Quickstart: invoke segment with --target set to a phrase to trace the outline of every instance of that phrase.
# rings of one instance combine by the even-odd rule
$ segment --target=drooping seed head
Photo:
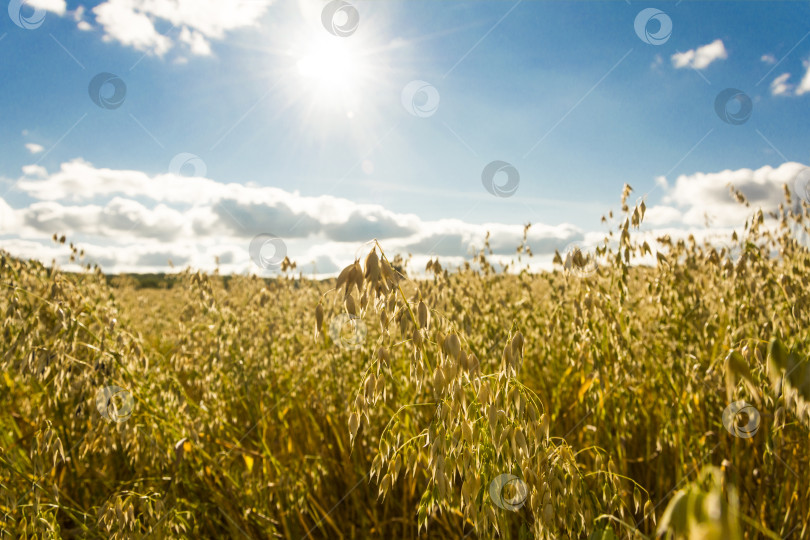
[[[364,278],[363,277],[363,272],[359,261],[355,261],[354,265],[354,269],[352,275],[354,279],[354,284],[357,288],[358,292],[362,291]]]
[[[350,274],[354,268],[353,264],[344,268],[340,273],[337,279],[336,289],[340,289],[341,286],[346,285],[348,286]]]
[[[511,344],[512,352],[512,357],[517,357],[522,356],[524,340],[522,333],[518,331],[513,337]]]
[[[324,317],[324,312],[322,304],[319,303],[316,308],[315,312],[316,320],[316,332],[320,334]]]
[[[376,354],[378,358],[383,365],[387,367],[389,364],[389,355],[388,351],[385,347],[381,345],[377,350]]]
[[[373,248],[366,258],[365,261],[365,277],[375,284],[379,280],[381,273],[378,257],[376,253],[376,248]]]
[[[417,309],[418,315],[418,321],[421,328],[427,328],[429,320],[429,314],[428,309],[424,301],[420,301]]]
[[[455,333],[451,333],[445,337],[444,342],[444,349],[447,355],[456,360],[458,360],[460,353],[461,348],[459,338]]]
[[[351,293],[348,293],[345,298],[345,305],[347,312],[351,315],[357,315],[356,308],[356,304],[354,299]]]
[[[502,358],[502,363],[501,367],[504,372],[510,371],[513,365],[513,361],[512,350],[511,344],[508,343],[503,349]]]
[[[419,350],[422,346],[423,342],[422,335],[420,329],[419,329],[415,327],[413,329],[412,335],[412,339],[414,346]]]

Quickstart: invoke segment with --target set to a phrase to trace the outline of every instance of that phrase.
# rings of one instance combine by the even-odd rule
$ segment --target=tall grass
[[[351,263],[338,279],[317,282],[290,275],[269,282],[256,278],[183,271],[169,290],[139,289],[124,278],[109,284],[98,268],[74,275],[0,253],[0,308],[4,314],[0,352],[0,536],[12,538],[272,538],[530,538],[651,538],[658,533],[698,538],[810,538],[810,415],[809,254],[794,231],[808,232],[808,208],[788,199],[775,216],[752,215],[733,255],[693,241],[660,238],[652,244],[635,240],[645,209],[625,205],[619,225],[595,255],[599,270],[588,275],[571,271],[587,261],[557,259],[565,266],[551,273],[495,273],[484,251],[469,265],[451,273],[432,260],[428,279],[409,279],[376,243],[365,260]],[[749,402],[761,417],[752,437],[735,436],[722,419],[729,403]],[[115,385],[135,399],[131,415],[117,402],[97,407],[99,390]],[[653,267],[633,264],[642,256],[655,254]],[[518,479],[505,485],[492,482],[504,473]]]

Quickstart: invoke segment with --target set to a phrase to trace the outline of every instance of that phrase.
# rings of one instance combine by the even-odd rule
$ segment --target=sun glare
[[[369,71],[363,63],[362,54],[353,48],[350,40],[340,39],[322,40],[313,45],[300,56],[296,64],[300,87],[303,93],[309,96],[311,104],[319,108],[323,106],[341,109],[347,114],[354,110],[363,97],[365,83],[369,77]]]
[[[299,21],[280,27],[272,38],[286,44],[285,48],[277,50],[276,62],[270,68],[277,72],[273,84],[280,83],[286,108],[297,115],[295,134],[304,142],[324,142],[338,130],[346,137],[359,142],[378,132],[382,104],[393,101],[397,104],[400,91],[392,82],[397,80],[397,74],[392,71],[390,57],[394,48],[399,47],[377,30],[371,30],[382,26],[365,19],[359,30],[346,36],[337,35],[324,27],[318,10]],[[345,24],[338,18],[336,24]]]
[[[358,65],[356,61],[345,47],[320,47],[307,54],[298,61],[297,66],[299,74],[311,81],[314,86],[318,88],[319,92],[329,93],[333,90],[344,90],[351,87],[358,74]]]

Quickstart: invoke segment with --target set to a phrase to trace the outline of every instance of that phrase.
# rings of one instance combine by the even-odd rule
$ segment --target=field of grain
[[[554,273],[494,272],[485,249],[464,268],[449,271],[432,261],[426,278],[412,278],[405,263],[374,242],[335,279],[313,282],[292,271],[273,279],[182,272],[165,288],[139,288],[132,278],[107,279],[98,268],[74,275],[0,253],[2,336],[0,356],[0,538],[654,538],[810,538],[810,313],[810,253],[799,237],[808,231],[808,208],[788,199],[777,216],[755,213],[729,250],[663,237],[649,243],[637,239],[645,208],[624,205],[617,226],[599,254],[560,258]],[[650,253],[654,266],[634,263]]]

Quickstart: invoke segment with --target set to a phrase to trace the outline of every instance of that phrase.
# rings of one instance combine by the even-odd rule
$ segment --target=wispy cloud
[[[797,85],[787,83],[792,75],[787,72],[780,75],[773,80],[770,85],[771,94],[775,96],[792,96],[790,95],[800,96],[810,92],[810,60],[805,60],[803,64],[806,70],[804,75]]]
[[[796,90],[796,95],[802,95],[806,93],[810,92],[810,60],[806,60],[804,64],[806,71]]]
[[[26,142],[25,147],[31,154],[37,154],[43,151],[44,151],[44,147],[41,145],[34,143],[27,143]]]

